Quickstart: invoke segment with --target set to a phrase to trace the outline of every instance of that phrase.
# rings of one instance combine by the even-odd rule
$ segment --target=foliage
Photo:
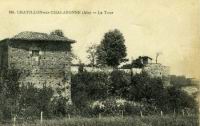
[[[96,112],[95,115],[98,115],[100,113],[103,115],[112,116],[121,115],[123,111],[123,115],[129,115],[133,114],[136,115],[140,115],[140,111],[143,111],[143,113],[153,114],[149,111],[150,105],[145,104],[137,102],[132,101],[128,101],[124,99],[120,98],[111,97],[103,100],[95,101],[91,104],[91,107],[94,112]],[[152,106],[151,108],[153,108]]]
[[[167,89],[168,91],[169,96],[168,96],[170,107],[177,110],[178,111],[179,109],[179,111],[186,108],[192,108],[196,110],[197,112],[198,108],[198,105],[193,97],[190,96],[185,92],[175,87],[172,87]]]
[[[159,94],[161,94],[161,91],[162,93],[164,89],[163,86],[162,80],[159,78],[151,78],[145,73],[140,73],[142,74],[137,74],[130,79],[132,79],[131,81],[131,85],[132,85],[129,91],[130,94],[129,99],[137,101],[141,101],[144,100],[149,103],[156,100],[157,99]]]
[[[19,116],[25,117],[26,118],[34,116],[36,116],[40,115],[40,112],[43,111],[47,117],[51,116],[50,105],[52,96],[53,98],[53,90],[49,87],[37,88],[33,86],[35,85],[22,85],[20,89],[21,89],[20,91],[19,108],[20,106]]]
[[[90,72],[84,71],[77,73],[79,74],[72,75],[71,85],[73,106],[66,104],[66,99],[64,97],[58,96],[57,97],[53,96],[53,89],[50,87],[37,88],[32,85],[23,85],[19,86],[18,79],[20,74],[15,71],[11,72],[5,72],[5,78],[3,82],[1,82],[0,89],[0,119],[10,119],[15,115],[22,117],[26,119],[31,118],[36,118],[40,116],[40,112],[43,111],[45,118],[58,117],[64,117],[68,115],[79,115],[87,117],[95,117],[100,113],[103,115],[120,115],[121,111],[126,115],[139,115],[141,110],[145,116],[146,115],[158,113],[162,110],[165,113],[171,113],[175,110],[176,113],[181,113],[182,110],[196,111],[197,113],[198,108],[197,104],[193,97],[190,96],[185,92],[175,86],[166,88],[164,88],[162,78],[151,78],[145,73],[133,75],[129,73],[125,73],[124,71],[115,70],[110,73],[98,72]]]
[[[100,45],[97,48],[97,63],[101,65],[106,65],[114,67],[117,67],[120,63],[124,61],[124,57],[125,58],[127,54],[126,53],[126,48],[125,43],[124,45],[125,40],[122,34],[119,30],[115,29],[115,30],[105,33],[103,40],[102,40]]]
[[[130,117],[132,116],[127,117],[123,117],[123,118],[118,116],[112,117],[93,118],[79,118],[81,117],[73,118],[68,118],[52,119],[44,120],[43,125],[48,126],[199,126],[198,117],[199,116],[188,116],[182,117],[184,116],[178,116],[174,117],[173,115],[167,115],[162,117],[159,115],[149,115],[151,116],[146,116],[142,118],[138,116]],[[26,126],[37,126],[41,125],[39,119],[38,121],[26,123],[25,122]],[[2,124],[5,126],[11,126],[11,124]],[[20,124],[16,124],[16,126],[20,126],[24,124],[18,123]]]
[[[127,92],[129,91],[130,85],[131,76],[127,73],[123,72],[125,71],[113,70],[115,71],[112,71],[110,75],[110,79],[111,83],[109,89],[110,87],[110,91],[113,96],[118,96],[124,98],[126,98],[127,94],[128,96]]]
[[[67,113],[67,104],[68,106],[67,101],[68,101],[65,97],[59,96],[55,97],[54,97],[51,103],[51,108],[53,112],[54,116],[62,117],[66,115]]]
[[[104,73],[98,72],[90,73],[85,71],[80,73],[79,73],[76,75],[72,76],[72,99],[75,104],[79,106],[83,106],[90,100],[100,99],[103,98],[107,97],[108,93],[108,86],[110,82],[109,83],[108,76]]]
[[[19,109],[17,105],[19,100],[19,85],[18,80],[21,74],[21,73],[16,70],[4,70],[0,72],[2,72],[1,79],[2,79],[0,85],[0,106],[1,118],[5,119],[10,118],[11,118],[12,114],[16,113]]]
[[[90,46],[87,51],[88,55],[88,59],[90,60],[90,64],[93,66],[97,65],[96,64],[97,56],[97,46],[98,45],[94,44]]]
[[[164,88],[163,82],[161,78],[151,78],[145,73],[133,75],[128,74],[118,70],[114,70],[113,72],[105,74],[96,72],[92,73],[84,72],[73,76],[72,83],[72,94],[75,105],[79,108],[87,108],[89,104],[93,101],[100,100],[100,101],[104,100],[109,99],[110,102],[116,98],[122,98],[131,101],[140,103],[144,105],[143,107],[139,109],[147,113],[154,113],[162,111],[171,113],[175,110],[176,112],[180,112],[184,109],[188,108],[192,109],[196,111],[197,109],[197,104],[193,97],[190,96],[183,91],[179,90],[175,87]],[[127,104],[127,108],[125,112],[130,114],[132,110],[133,114],[137,110],[131,104]],[[96,112],[111,113],[112,109],[104,111],[98,108],[94,110],[93,114]],[[113,104],[116,102],[114,101],[111,103]],[[110,109],[109,105],[107,108]],[[105,104],[102,105],[105,106]],[[114,108],[116,107],[111,107]]]
[[[129,69],[134,68],[142,68],[148,63],[147,60],[152,58],[148,57],[150,56],[140,56],[136,59],[131,61],[131,63],[128,63],[122,66],[121,68]]]
[[[58,29],[55,30],[50,33],[52,35],[56,35],[62,37],[64,37],[64,34],[62,30]]]
[[[180,88],[186,86],[192,86],[196,84],[192,81],[192,79],[184,77],[186,76],[181,76],[171,75],[170,78],[170,83],[174,86],[178,88]]]
[[[138,58],[132,61],[132,67],[135,68],[140,68],[144,67],[144,65],[141,61],[141,58],[143,57],[139,56]]]

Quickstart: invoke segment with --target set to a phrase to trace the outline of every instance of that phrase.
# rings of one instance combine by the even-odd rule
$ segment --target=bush
[[[179,113],[183,110],[198,112],[198,107],[197,103],[193,98],[176,86],[164,88],[163,84],[163,80],[160,78],[151,78],[145,73],[138,74],[134,75],[129,74],[122,71],[115,70],[111,73],[97,72],[90,72],[84,71],[74,75],[72,75],[72,79],[71,83],[72,97],[73,105],[65,104],[67,103],[67,99],[61,96],[57,97],[53,97],[53,89],[50,87],[37,88],[32,85],[23,85],[19,87],[19,83],[17,81],[18,76],[15,78],[11,78],[11,80],[6,81],[0,85],[0,119],[11,119],[15,113],[20,117],[25,118],[37,118],[40,116],[40,112],[43,111],[44,113],[44,118],[59,117],[63,117],[69,114],[74,116],[79,115],[87,117],[95,117],[100,113],[106,115],[117,115],[121,114],[122,110],[125,115],[139,115],[141,110],[144,115],[160,113],[161,109],[164,113],[168,112],[173,113],[174,110]],[[7,75],[15,76],[14,72],[8,72]]]
[[[141,103],[144,106],[140,108],[135,108],[135,106],[131,104],[127,103],[124,107],[126,108],[126,113],[131,114],[137,112],[141,110],[145,113],[153,114],[156,113],[160,113],[161,110],[166,113],[166,112],[173,113],[175,109],[177,113],[179,111],[186,108],[193,111],[197,110],[197,104],[195,100],[185,92],[181,90],[176,87],[172,87],[164,88],[164,81],[160,78],[153,78],[149,77],[146,73],[137,74],[132,76],[129,74],[122,71],[114,70],[112,73],[94,72],[89,73],[87,72],[78,73],[77,75],[73,75],[72,80],[72,99],[77,107],[81,110],[88,109],[88,106],[94,101],[105,101],[101,104],[108,107],[102,109],[97,106],[93,111],[89,111],[93,114],[103,113],[110,114],[120,112],[116,106],[116,98],[122,98],[129,101],[133,101]]]
[[[111,83],[109,88],[110,88],[111,93],[109,93],[113,96],[117,96],[119,97],[126,98],[128,94],[129,93],[127,93],[129,89],[131,81],[131,77],[130,74],[124,72],[124,71],[123,71],[116,70],[112,71],[110,75],[110,79]]]
[[[124,99],[111,97],[104,100],[98,101],[94,101],[90,106],[92,109],[95,115],[98,115],[100,113],[103,115],[109,116],[113,116],[120,115],[120,117],[123,111],[123,115],[137,115],[139,116],[141,111],[142,111],[144,115],[148,115],[155,114],[157,112],[155,108],[156,107],[149,104],[146,104],[132,101],[128,101]]]
[[[22,85],[21,89],[20,87],[20,92],[19,107],[20,107],[19,111],[21,116],[24,117],[28,117],[26,118],[33,116],[39,116],[41,111],[42,111],[46,114],[43,115],[46,117],[50,117],[52,115],[50,107],[51,99],[53,96],[53,90],[49,87],[37,88],[32,85],[28,85],[26,86]]]
[[[91,73],[87,72],[83,72],[75,75],[72,75],[72,84],[71,82],[72,90],[72,100],[74,104],[80,107],[81,106],[86,106],[89,101],[92,100],[102,99],[107,97],[108,95],[108,87],[110,83],[110,82],[106,73],[98,72]]]
[[[189,95],[185,92],[181,90],[180,89],[175,87],[172,87],[167,89],[168,91],[168,95],[169,93],[168,97],[169,101],[169,105],[171,109],[175,109],[175,110],[180,112],[184,109],[189,108],[195,110],[197,113],[198,111],[198,104],[193,97]]]

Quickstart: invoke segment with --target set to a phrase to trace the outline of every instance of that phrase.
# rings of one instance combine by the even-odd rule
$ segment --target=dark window
[[[32,50],[32,56],[39,56],[39,50]]]
[[[32,50],[32,65],[35,66],[40,64],[40,62],[39,59],[40,61],[39,51],[40,50]]]

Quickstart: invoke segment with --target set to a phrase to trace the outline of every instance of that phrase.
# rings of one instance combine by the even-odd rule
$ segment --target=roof
[[[13,37],[9,39],[12,40],[20,40],[35,41],[55,41],[68,42],[73,43],[76,41],[74,40],[68,39],[67,37],[63,37],[56,35],[52,35],[44,33],[35,32],[29,31],[24,31],[26,32],[21,32]]]
[[[148,56],[141,56],[141,58],[149,59],[152,60],[152,58]]]

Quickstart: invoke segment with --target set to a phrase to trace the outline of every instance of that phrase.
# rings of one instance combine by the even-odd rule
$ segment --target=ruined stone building
[[[71,79],[70,72],[70,63],[71,59],[70,58],[71,44],[76,41],[69,39],[65,37],[61,37],[56,35],[52,35],[44,33],[32,32],[26,32],[22,32],[18,34],[11,38],[5,39],[0,42],[0,65],[1,71],[4,69],[15,69],[21,71],[22,73],[19,80],[20,84],[26,85],[31,84],[39,88],[44,86],[48,86],[53,87],[55,94],[56,95],[60,94],[68,98],[71,103],[71,90],[70,83]]]
[[[170,70],[168,66],[165,66],[159,63],[153,63],[145,65],[145,67],[143,67],[143,71],[144,71],[151,77],[161,77],[162,79],[163,75],[165,77],[169,76]]]
[[[150,77],[155,78],[162,78],[163,84],[164,82],[164,87],[166,87],[171,86],[170,81],[169,74],[170,76],[170,68],[167,66],[165,66],[159,63],[149,63],[151,64],[147,64],[143,67],[142,71],[146,72]]]
[[[159,63],[153,63],[152,60],[154,60],[150,57],[146,56],[141,56],[136,60],[139,60],[139,62],[142,66],[141,68],[143,72],[146,72],[149,76],[153,78],[156,77],[162,78],[164,77],[168,77],[170,73],[170,68],[167,66],[165,66]]]

